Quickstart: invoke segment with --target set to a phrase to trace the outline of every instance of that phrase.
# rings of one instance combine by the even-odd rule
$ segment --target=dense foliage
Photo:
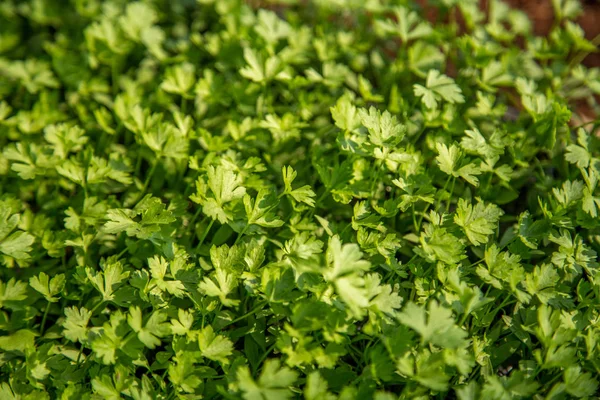
[[[398,0],[287,0],[271,6],[238,0],[63,0],[3,0],[0,5],[0,399],[211,399],[280,400],[434,398],[485,399],[597,397],[600,368],[600,276],[596,253],[600,250],[600,159],[594,121],[580,121],[574,111],[579,104],[596,111],[595,95],[600,93],[600,71],[579,64],[595,47],[573,21],[581,10],[577,0],[554,0],[555,22],[549,37],[534,37],[528,17],[496,0],[483,12],[475,0],[436,0],[429,21],[413,2]]]

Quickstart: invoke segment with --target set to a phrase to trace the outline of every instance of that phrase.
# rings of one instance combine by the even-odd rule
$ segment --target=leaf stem
[[[245,226],[238,236],[237,237],[234,243],[234,245],[236,245],[242,237],[243,237],[247,230],[249,225],[245,225]]]
[[[425,208],[422,212],[418,222],[418,225],[417,232],[420,232],[422,223],[425,216],[431,204],[429,203],[428,202]]]
[[[193,227],[194,224],[196,220],[200,214],[202,210],[202,207],[198,207],[197,211],[195,213],[191,219],[189,223],[189,226]]]
[[[84,346],[80,342],[80,349],[77,358],[76,363],[77,367],[79,367],[81,358],[83,351]]]
[[[183,96],[182,95],[180,109],[181,109],[181,113],[185,115],[186,114],[187,104],[187,99]]]
[[[135,204],[140,201],[146,192],[148,187],[157,167],[158,163],[158,159],[155,159],[155,160],[152,165],[150,171],[149,171],[145,180],[142,188],[139,194],[137,195],[133,204]]]
[[[314,209],[316,209],[322,201],[326,198],[329,193],[329,189],[326,189],[318,199],[316,200]]]
[[[93,315],[101,305],[103,305],[105,301],[103,298],[99,303],[94,306],[91,311],[91,315]]]
[[[44,332],[45,329],[44,329],[49,311],[51,304],[52,303],[48,302],[44,312],[40,328],[40,335],[42,336]]]
[[[262,358],[258,361],[257,365],[262,365],[262,364],[268,356],[274,349],[276,345],[276,343],[274,343],[267,349],[261,357]]]
[[[112,92],[115,97],[118,93],[119,88],[118,85],[119,72],[118,67],[119,67],[118,62],[119,62],[118,57],[115,56],[112,60],[111,65],[111,74]]]
[[[258,303],[258,305],[248,312],[241,316],[227,323],[225,326],[228,326],[246,318],[251,315],[263,308],[268,302],[267,301],[263,301]]]
[[[211,220],[208,226],[205,230],[202,236],[199,241],[198,246],[197,244],[196,250],[199,250],[208,234],[212,227],[214,223],[214,219],[211,219]]]
[[[415,208],[414,202],[412,205],[412,215],[413,225],[415,229],[416,233],[417,232],[419,231],[419,227],[416,219]]]
[[[589,51],[582,51],[584,52],[577,53],[573,58],[569,64],[567,70],[567,71],[571,71],[575,66],[581,64],[586,57],[592,52]],[[591,44],[595,47],[596,47],[600,46],[600,33],[591,40]]]
[[[446,206],[446,211],[449,212],[453,193],[454,191],[456,181],[456,177],[453,177],[451,187],[447,201]]]

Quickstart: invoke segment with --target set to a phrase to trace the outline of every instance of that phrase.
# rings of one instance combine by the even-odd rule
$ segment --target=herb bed
[[[556,20],[548,36],[535,36],[527,15],[494,0],[485,14],[476,1],[432,0],[436,18],[428,21],[415,1],[290,0],[258,6],[238,0],[107,1],[8,0],[0,5],[0,399],[213,399],[278,400],[447,398],[528,399],[594,398],[598,396],[600,279],[596,254],[600,250],[598,120],[573,113],[582,103],[597,116],[600,70],[580,64],[597,46],[575,22],[582,9],[578,0],[552,0]]]

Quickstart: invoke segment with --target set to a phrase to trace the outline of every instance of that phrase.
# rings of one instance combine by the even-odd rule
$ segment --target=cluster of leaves
[[[261,6],[240,0],[4,0],[0,10],[0,399],[214,399],[279,400],[432,398],[487,399],[596,397],[600,370],[600,277],[597,253],[600,249],[600,155],[595,122],[579,126],[573,111],[581,102],[598,112],[595,96],[600,94],[600,70],[583,67],[579,62],[595,48],[574,20],[582,10],[577,0],[554,0],[555,22],[548,37],[534,37],[528,17],[496,0],[483,12],[477,0],[430,0],[438,19],[428,20],[414,2],[385,0],[289,0]]]

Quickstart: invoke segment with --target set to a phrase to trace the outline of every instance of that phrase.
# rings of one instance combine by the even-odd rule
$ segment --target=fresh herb
[[[597,47],[574,21],[583,9],[577,0],[552,1],[556,18],[548,37],[535,37],[528,16],[495,0],[483,12],[477,0],[429,0],[436,16],[427,20],[415,2],[378,0],[249,1],[235,0],[69,0],[5,0],[0,6],[0,399],[209,399],[282,400],[434,398],[485,399],[597,397],[600,368],[600,275],[597,254],[600,250],[600,188],[599,120],[580,119],[581,106],[599,115],[600,70],[581,63]]]

